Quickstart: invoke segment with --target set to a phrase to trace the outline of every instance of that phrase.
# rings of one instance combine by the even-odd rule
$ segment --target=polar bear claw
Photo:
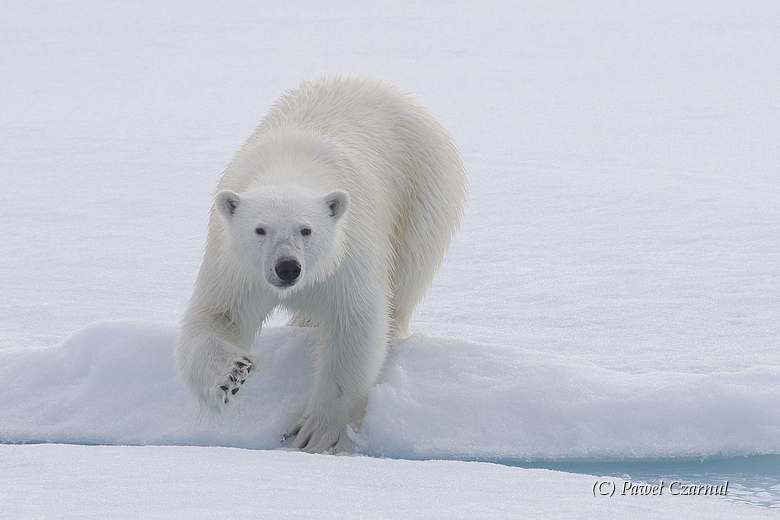
[[[253,361],[245,356],[237,360],[233,360],[230,364],[234,365],[227,375],[223,376],[223,383],[217,385],[217,392],[218,398],[224,405],[228,404],[232,395],[236,395],[248,377],[253,367]]]

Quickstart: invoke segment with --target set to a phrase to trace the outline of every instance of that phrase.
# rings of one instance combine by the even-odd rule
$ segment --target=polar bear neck
[[[283,127],[270,130],[266,129],[261,130],[262,125],[247,141],[226,170],[219,188],[230,185],[243,191],[259,185],[294,184],[316,191],[340,189],[338,181],[346,171],[353,168],[347,155],[338,144],[321,133],[311,129]]]

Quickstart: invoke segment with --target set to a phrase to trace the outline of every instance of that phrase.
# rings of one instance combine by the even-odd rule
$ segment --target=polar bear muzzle
[[[281,258],[276,264],[274,270],[281,283],[280,287],[290,287],[296,283],[301,273],[301,265],[295,258]]]

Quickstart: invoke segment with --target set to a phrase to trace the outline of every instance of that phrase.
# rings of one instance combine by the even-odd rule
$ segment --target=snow
[[[590,493],[596,478],[541,470],[521,470],[492,464],[454,461],[410,461],[217,448],[144,446],[123,448],[50,445],[22,446],[0,445],[0,461],[15,477],[0,474],[0,504],[11,504],[0,510],[6,518],[49,518],[65,511],[77,511],[80,518],[213,518],[222,512],[231,516],[257,518],[321,518],[362,519],[420,518],[439,519],[464,518],[536,518],[539,511],[552,518],[659,518],[756,518],[777,517],[768,510],[760,510],[706,496],[670,496],[666,482],[666,493],[660,496],[615,496],[597,501]]]
[[[355,437],[359,453],[372,456],[412,459],[548,459],[740,456],[756,454],[780,454],[780,418],[772,405],[780,400],[780,367],[758,366],[743,371],[700,374],[661,371],[643,374],[622,373],[558,356],[418,333],[396,347],[388,358],[381,379],[372,391],[361,430]],[[308,328],[269,327],[259,338],[254,351],[262,359],[259,369],[241,391],[239,407],[225,416],[206,413],[188,393],[174,370],[173,349],[176,327],[125,322],[101,323],[86,327],[55,347],[0,349],[0,439],[5,442],[57,442],[87,444],[215,445],[259,449],[281,448],[282,436],[296,415],[304,412],[311,389],[312,374],[306,349],[314,339]]]
[[[590,490],[596,477],[482,463],[396,459],[473,459],[503,461],[578,461],[683,460],[780,456],[780,232],[780,34],[780,6],[774,2],[546,3],[304,1],[274,5],[165,2],[100,3],[4,2],[0,34],[0,443],[102,444],[115,446],[0,445],[0,517],[143,516],[213,517],[216,510],[276,517],[309,515],[487,517],[763,516],[764,510],[718,497],[595,499]],[[254,346],[262,369],[246,383],[239,409],[220,418],[201,413],[172,370],[172,342],[200,262],[211,195],[219,173],[280,92],[307,77],[332,72],[365,72],[394,81],[419,96],[453,133],[468,165],[471,195],[466,220],[411,328],[418,333],[391,352],[357,438],[358,456],[307,456],[280,449],[280,435],[306,402],[308,331],[281,327],[284,316],[276,317]],[[742,490],[744,500],[771,506],[780,502],[780,474],[769,471],[769,482],[755,493]]]

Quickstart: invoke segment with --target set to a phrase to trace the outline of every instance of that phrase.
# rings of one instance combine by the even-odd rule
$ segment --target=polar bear
[[[415,98],[390,83],[364,76],[332,75],[304,83],[282,95],[228,165],[218,185],[208,227],[206,249],[193,294],[184,315],[176,345],[178,372],[205,405],[221,410],[229,405],[258,361],[249,350],[265,319],[278,306],[290,311],[290,324],[316,327],[313,388],[307,408],[284,435],[288,446],[310,452],[343,451],[351,448],[346,426],[360,425],[369,392],[377,379],[389,345],[408,336],[410,316],[425,294],[461,220],[467,197],[466,170],[450,135]]]

